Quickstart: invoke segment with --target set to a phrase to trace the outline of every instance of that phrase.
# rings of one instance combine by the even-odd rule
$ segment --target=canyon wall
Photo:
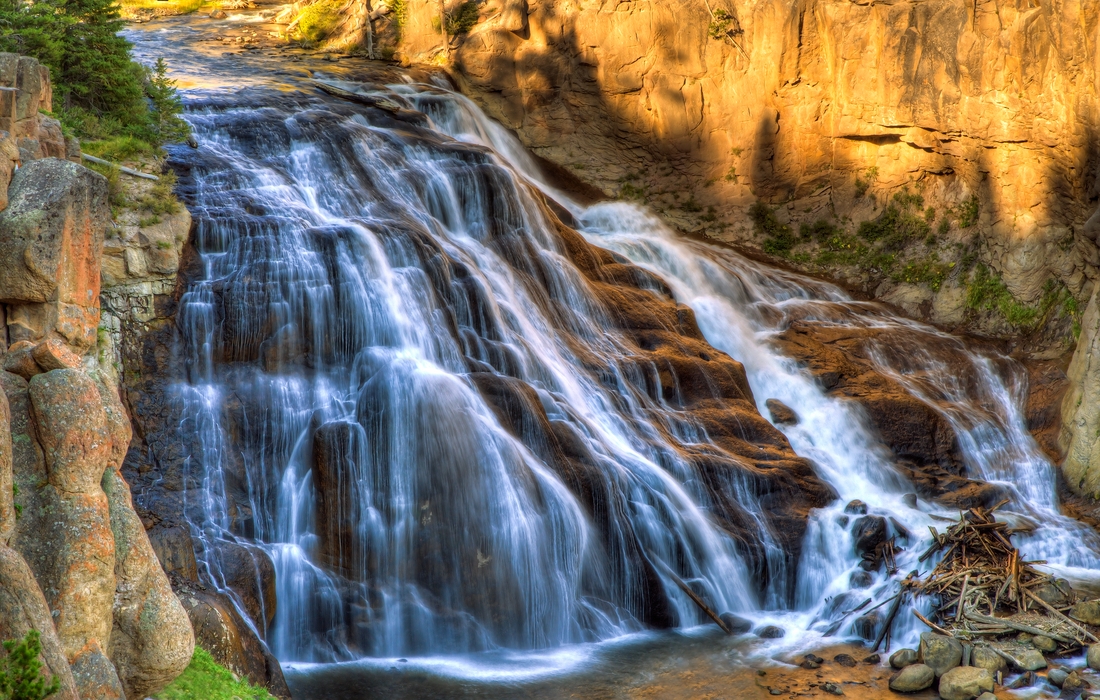
[[[106,178],[67,159],[80,161],[79,144],[62,136],[59,122],[39,113],[50,109],[51,93],[48,71],[31,58],[0,53],[0,86],[13,89],[0,91],[0,265],[0,595],[0,639],[22,638],[31,629],[41,632],[43,664],[61,683],[57,698],[143,698],[162,689],[190,663],[195,638],[186,610],[174,593],[132,503],[130,489],[120,470],[131,443],[131,424],[108,357],[109,336],[100,326],[101,273],[106,230],[112,226]]]
[[[1072,344],[1073,329],[1096,279],[1100,148],[1100,95],[1097,45],[1100,9],[1098,1],[1022,0],[895,2],[820,0],[485,0],[476,25],[443,48],[436,0],[408,0],[398,50],[405,61],[447,63],[465,92],[519,136],[533,151],[613,195],[642,199],[681,230],[768,252],[781,263],[824,276],[901,307],[908,315],[952,329],[1010,338],[1032,353],[1059,354]],[[756,201],[765,202],[772,215],[747,215]],[[863,221],[881,225],[861,231]]]

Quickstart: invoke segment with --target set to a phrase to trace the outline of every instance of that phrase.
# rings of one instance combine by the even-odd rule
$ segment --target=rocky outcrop
[[[1095,291],[1082,317],[1080,338],[1067,372],[1069,386],[1061,405],[1062,427],[1058,443],[1066,451],[1062,469],[1067,486],[1076,493],[1100,499],[1100,302]]]
[[[187,614],[172,590],[130,500],[129,487],[119,472],[131,439],[130,420],[110,376],[99,371],[96,357],[87,354],[96,347],[99,318],[100,267],[105,229],[110,221],[105,178],[69,161],[46,158],[27,162],[17,171],[8,190],[10,204],[0,215],[0,304],[6,324],[0,332],[0,406],[0,481],[5,497],[0,499],[0,571],[7,603],[0,607],[0,631],[6,639],[32,628],[42,633],[45,665],[60,679],[66,698],[142,698],[159,691],[189,664],[195,641]]]
[[[9,205],[0,215],[0,301],[5,304],[8,342],[29,341],[36,344],[51,337],[58,337],[80,351],[94,347],[99,319],[100,261],[102,256],[104,224],[109,220],[106,180],[102,176],[71,162],[51,158],[29,162],[17,172],[9,189]]]
[[[52,86],[48,69],[33,58],[10,53],[0,53],[0,211],[7,205],[7,190],[15,169],[22,163],[41,158],[80,158],[79,144],[75,139],[63,137],[59,121],[39,113],[52,111]]]
[[[443,51],[436,0],[407,0],[397,52],[411,62],[449,62],[462,88],[541,156],[578,172],[608,193],[643,199],[679,228],[755,248],[764,245],[746,212],[757,199],[767,202],[797,244],[799,224],[826,220],[844,240],[806,243],[787,264],[829,275],[902,307],[908,314],[947,326],[1015,337],[1022,327],[999,310],[968,302],[964,292],[975,284],[967,261],[980,260],[998,274],[1015,303],[1038,309],[1054,287],[1081,301],[1087,298],[1096,275],[1100,185],[1100,72],[1096,69],[1100,8],[1094,0],[1077,3],[1042,0],[1026,7],[1004,0],[975,5],[959,0],[878,3],[818,0],[778,3],[767,0],[579,0],[489,0],[480,5],[479,22]],[[909,238],[887,273],[880,261],[853,254],[860,222],[874,221],[904,188],[921,195],[920,213],[932,223]],[[1034,323],[1057,326],[1037,346],[1061,348],[1072,341],[1065,315]]]

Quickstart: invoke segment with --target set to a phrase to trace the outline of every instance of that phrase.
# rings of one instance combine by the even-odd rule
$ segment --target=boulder
[[[941,677],[946,672],[956,667],[961,663],[963,651],[961,643],[957,639],[929,632],[921,634],[919,650],[921,662],[931,668],[937,677]]]
[[[173,592],[167,577],[161,568],[140,520],[132,506],[129,486],[117,471],[107,468],[102,485],[109,504],[111,527],[115,543],[115,571],[116,585],[109,655],[128,698],[141,698],[156,694],[181,673],[190,662],[194,649],[194,635],[187,613]]]
[[[1064,682],[1070,673],[1068,670],[1061,668],[1055,668],[1048,671],[1047,678],[1049,682],[1057,687],[1061,688]]]
[[[868,511],[868,508],[866,503],[858,499],[854,499],[847,504],[844,509],[844,513],[855,515],[866,515]]]
[[[912,693],[927,689],[932,685],[935,679],[935,672],[928,666],[920,663],[908,665],[892,676],[889,682],[889,688],[895,692],[904,693]]]
[[[68,348],[59,338],[49,338],[32,349],[32,356],[37,365],[45,372],[63,369],[79,369],[81,365],[81,357]]]
[[[901,669],[918,662],[919,656],[917,651],[909,648],[903,648],[895,652],[890,656],[889,661],[890,665],[895,669]]]
[[[977,645],[973,647],[971,655],[971,665],[978,668],[983,668],[989,671],[995,676],[999,672],[1005,672],[1009,669],[1007,663],[1003,657],[998,654],[988,646],[981,645]]]
[[[998,700],[996,695],[991,692],[985,692],[978,696],[977,700]]]
[[[1035,649],[1023,649],[1009,653],[1015,663],[1021,670],[1028,671],[1036,671],[1047,667],[1047,663],[1045,658],[1041,652]]]
[[[750,631],[752,627],[751,621],[730,612],[725,612],[719,616],[730,632],[730,634],[741,634]]]
[[[1100,643],[1089,645],[1086,655],[1086,662],[1089,668],[1095,670],[1100,670]]]
[[[16,524],[16,514],[14,496],[14,484],[12,470],[13,463],[12,456],[12,444],[10,426],[10,408],[2,386],[0,384],[0,546],[6,546],[10,540]]]
[[[852,534],[855,545],[856,552],[862,555],[874,554],[877,549],[887,538],[887,524],[884,517],[871,515],[858,518],[853,525]]]
[[[30,381],[29,388],[39,440],[45,453],[49,482],[59,490],[71,493],[89,493],[98,491],[112,446],[111,436],[98,387],[84,372],[72,369],[58,369],[36,376]]]
[[[275,697],[290,698],[290,694],[278,662],[256,636],[251,634],[247,623],[240,615],[231,600],[224,595],[173,576],[174,588],[192,623],[197,644],[207,650],[217,662],[240,676],[246,677],[254,684],[266,687]]]
[[[777,399],[771,398],[766,400],[765,405],[768,410],[773,422],[777,425],[795,425],[799,423],[799,417],[795,411]]]
[[[35,345],[28,341],[20,341],[15,343],[9,348],[7,353],[3,356],[2,365],[3,370],[22,377],[28,380],[37,374],[41,374],[42,370],[32,356]]]
[[[55,629],[71,667],[77,688],[83,697],[113,697],[123,688],[106,652],[110,640],[116,587],[114,538],[110,526],[109,504],[100,484],[112,443],[100,396],[94,382],[82,371],[67,369],[36,375],[28,384],[10,374],[4,377],[5,389],[11,401],[13,435],[21,435],[15,475],[25,507],[12,542],[32,570],[54,615]]]
[[[1047,653],[1051,653],[1057,650],[1058,646],[1056,641],[1049,637],[1044,635],[1038,635],[1033,638],[1031,642],[1035,648]]]
[[[71,671],[62,647],[54,628],[49,608],[32,572],[19,554],[6,546],[0,545],[0,640],[21,638],[32,629],[40,631],[42,648],[41,657],[45,667],[60,683],[60,690],[50,700],[79,700]]]
[[[985,692],[992,692],[994,685],[993,677],[988,670],[974,667],[960,666],[947,671],[939,679],[939,695],[942,700],[973,700]]]
[[[771,624],[760,629],[757,633],[759,637],[766,639],[775,639],[785,637],[786,631],[782,628]]]
[[[1092,600],[1078,603],[1071,608],[1069,615],[1070,617],[1090,625],[1100,625],[1100,600]]]
[[[0,215],[0,301],[14,306],[31,305],[27,318],[45,319],[43,328],[32,322],[21,323],[8,318],[13,336],[24,334],[32,336],[18,339],[37,340],[63,326],[68,340],[84,350],[94,345],[98,318],[101,260],[105,228],[110,219],[106,178],[79,165],[64,160],[50,158],[29,162],[15,173],[9,188],[9,205]]]

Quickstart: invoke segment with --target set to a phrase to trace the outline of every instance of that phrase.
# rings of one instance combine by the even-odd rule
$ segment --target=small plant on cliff
[[[965,306],[973,310],[994,310],[999,312],[1009,324],[1018,328],[1027,328],[1033,325],[1039,315],[1039,309],[1022,304],[1014,298],[1001,277],[992,271],[984,264],[978,264],[966,286]]]
[[[856,198],[862,198],[866,193],[877,177],[878,171],[877,166],[873,166],[868,168],[865,174],[867,178],[857,177],[855,181]]]
[[[158,700],[232,700],[236,698],[243,700],[275,700],[265,689],[253,685],[244,679],[238,679],[226,668],[218,664],[206,650],[196,645],[191,662],[181,675],[157,695]]]
[[[30,630],[22,640],[5,641],[2,646],[7,655],[0,662],[0,700],[43,700],[56,692],[61,685],[56,677],[51,679],[43,671],[43,665],[39,659],[41,652],[40,633],[36,630]]]
[[[718,40],[723,40],[732,37],[737,31],[739,27],[736,18],[730,13],[722,9],[717,9],[712,15],[712,20],[708,26],[708,36],[713,39]]]
[[[763,250],[770,254],[784,257],[788,255],[796,242],[790,226],[779,221],[774,210],[763,202],[758,200],[751,208],[749,213],[753,221],[756,232],[764,235]]]
[[[972,195],[962,202],[958,210],[958,222],[959,228],[969,228],[978,222],[980,211],[980,201],[977,195]]]
[[[479,18],[479,4],[472,0],[463,3],[447,14],[447,32],[449,36],[454,36],[458,34],[468,33],[477,23]]]
[[[894,195],[894,201],[888,205],[878,219],[862,222],[858,230],[859,235],[869,242],[876,243],[886,252],[898,252],[914,241],[926,239],[931,232],[931,226],[923,214],[923,198],[920,194],[912,193],[905,189]]]

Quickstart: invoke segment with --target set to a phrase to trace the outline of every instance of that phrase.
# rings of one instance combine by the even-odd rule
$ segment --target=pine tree
[[[50,679],[42,673],[42,664],[39,658],[41,651],[40,636],[38,630],[30,630],[23,640],[12,640],[4,642],[2,646],[7,655],[0,660],[0,700],[43,700],[57,691],[60,685],[56,677]]]

